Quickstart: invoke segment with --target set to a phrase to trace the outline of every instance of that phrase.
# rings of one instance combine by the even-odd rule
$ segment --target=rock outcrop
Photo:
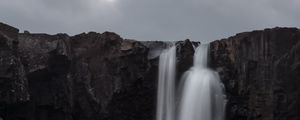
[[[25,69],[21,61],[21,59],[18,52],[18,29],[9,26],[2,23],[0,23],[0,112],[1,110],[0,115],[1,117],[7,115],[5,114],[9,114],[11,115],[5,117],[9,119],[15,114],[11,114],[10,113],[14,113],[17,108],[16,106],[22,106],[22,104],[30,100],[30,96],[29,92],[28,81],[26,75]]]
[[[0,119],[9,120],[154,120],[155,116],[158,63],[159,54],[170,45],[176,45],[177,61],[177,74],[176,79],[178,88],[182,74],[192,66],[193,60],[194,48],[198,46],[199,42],[192,42],[188,40],[173,42],[150,41],[144,42],[133,40],[124,39],[112,32],[97,33],[92,32],[71,36],[64,34],[49,35],[45,34],[18,33],[19,30],[1,22],[0,27]],[[242,120],[246,119],[265,120],[299,120],[299,102],[300,91],[299,87],[300,73],[299,53],[300,49],[300,31],[295,28],[275,28],[261,31],[242,33],[230,38],[211,42],[211,67],[220,73],[221,78],[224,83],[228,100],[226,118],[230,120]]]
[[[260,31],[256,31],[237,34],[237,35],[230,38],[212,42],[211,45],[211,65],[220,73],[221,79],[225,84],[227,97],[228,97],[227,110],[226,116],[228,120],[296,120],[300,119],[300,87],[299,89],[300,81],[300,68],[299,64],[300,60],[300,30],[295,28],[276,28],[272,29],[267,29]]]

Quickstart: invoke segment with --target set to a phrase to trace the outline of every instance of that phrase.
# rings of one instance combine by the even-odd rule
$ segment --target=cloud
[[[0,0],[0,21],[4,22],[17,27],[23,30],[28,30],[32,32],[44,32],[53,34],[59,32],[64,32],[73,35],[83,32],[92,31],[100,32],[109,31],[115,32],[126,38],[141,40],[182,40],[188,38],[205,42],[230,36],[240,32],[279,26],[300,27],[300,14],[298,14],[298,8],[300,8],[300,4],[299,0],[288,0],[284,1],[280,0],[192,0],[115,0],[113,3],[106,0],[19,0]]]

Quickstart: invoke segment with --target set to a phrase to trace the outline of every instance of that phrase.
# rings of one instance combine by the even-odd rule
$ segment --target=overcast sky
[[[31,32],[43,32],[52,34],[59,33],[67,33],[71,35],[77,34],[83,32],[94,31],[99,32],[110,31],[115,32],[125,38],[140,40],[182,40],[188,38],[192,40],[205,42],[228,37],[236,34],[236,33],[279,26],[284,27],[300,27],[300,0],[0,0],[0,21],[9,24],[18,28],[22,31],[27,29]]]

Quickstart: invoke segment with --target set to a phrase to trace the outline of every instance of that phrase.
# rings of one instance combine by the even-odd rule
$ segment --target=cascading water
[[[179,112],[178,116],[179,120],[224,120],[225,101],[226,102],[224,93],[223,92],[223,86],[217,73],[213,71],[208,68],[208,50],[209,45],[200,45],[196,50],[194,56],[194,65],[190,70],[186,72],[183,79],[185,80],[184,82],[181,100],[179,108]]]
[[[163,51],[160,56],[159,61],[159,73],[158,88],[157,105],[157,109],[156,120],[174,120],[175,113],[174,115],[175,109],[174,105],[175,87],[175,80],[176,52],[176,47],[174,46],[164,51]]]

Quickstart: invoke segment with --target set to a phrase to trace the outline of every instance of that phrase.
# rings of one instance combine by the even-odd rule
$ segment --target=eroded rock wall
[[[30,100],[30,96],[28,87],[28,83],[25,70],[18,52],[18,29],[14,28],[2,23],[0,23],[0,112],[0,117],[5,116],[5,114],[8,119],[14,118],[14,114],[18,108],[17,106],[21,106],[26,102]]]
[[[299,62],[300,52],[299,54],[300,32],[297,28],[275,28],[273,29],[267,29],[260,31],[256,31],[237,34],[238,35],[226,39],[215,41],[211,43],[211,64],[220,74],[222,80],[225,84],[227,97],[228,98],[226,119],[230,120],[295,120],[300,119],[300,108],[299,110],[300,102],[300,90],[298,86],[300,85]]]
[[[124,39],[112,32],[97,33],[93,32],[85,33],[73,36],[69,36],[65,34],[58,34],[54,35],[42,34],[18,33],[18,29],[12,27],[1,23],[0,28],[1,45],[0,92],[0,117],[6,120],[121,120],[153,120],[155,115],[158,59],[160,53],[164,49],[173,44],[177,44],[178,63],[179,73],[190,67],[193,55],[193,46],[189,40],[174,43],[166,42],[140,42],[133,40]],[[161,46],[159,49],[156,45]],[[153,53],[152,57],[149,53]]]
[[[92,32],[71,36],[64,34],[49,35],[43,34],[18,33],[16,28],[0,23],[0,119],[9,120],[155,120],[158,65],[158,58],[160,53],[169,46],[176,45],[177,65],[176,85],[179,89],[181,75],[192,66],[194,49],[200,43],[187,40],[175,42],[165,42],[155,41],[141,42],[133,40],[124,39],[112,32],[97,33]],[[276,28],[259,31],[241,33],[229,38],[212,42],[210,49],[211,67],[220,73],[221,78],[225,86],[228,99],[226,116],[227,120],[298,120],[300,93],[299,86],[300,62],[300,31],[295,28]]]

